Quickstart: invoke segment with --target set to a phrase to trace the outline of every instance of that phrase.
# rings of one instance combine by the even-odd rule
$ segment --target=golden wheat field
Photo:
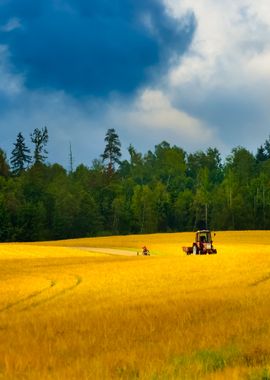
[[[270,379],[270,232],[258,231],[240,232],[218,232],[214,241],[218,255],[186,256],[180,248],[193,242],[193,233],[163,234],[81,239],[33,244],[0,244],[0,379],[63,379],[67,380],[78,379],[141,379],[145,380],[182,379]],[[146,243],[152,253],[150,257],[137,256],[136,252]],[[131,256],[111,254],[110,248],[128,250],[132,252]],[[91,252],[92,247],[103,248],[107,253]]]

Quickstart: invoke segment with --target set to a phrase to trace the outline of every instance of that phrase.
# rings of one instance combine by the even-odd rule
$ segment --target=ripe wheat
[[[193,234],[164,234],[84,239],[34,244],[1,244],[0,249],[0,379],[161,379],[261,379],[270,377],[270,232],[254,231],[250,232],[218,232],[214,243],[218,250],[218,255],[194,256],[185,256],[180,247],[192,243]],[[130,249],[134,252],[134,257],[116,256],[93,253],[75,247],[104,247]],[[144,244],[151,250],[151,257],[135,256]]]

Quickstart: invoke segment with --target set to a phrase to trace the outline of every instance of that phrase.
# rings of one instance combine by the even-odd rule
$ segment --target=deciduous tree
[[[46,126],[41,130],[37,128],[34,131],[31,135],[31,140],[35,147],[34,150],[34,164],[44,163],[47,157],[48,152],[47,152],[46,148],[48,141],[48,131]]]

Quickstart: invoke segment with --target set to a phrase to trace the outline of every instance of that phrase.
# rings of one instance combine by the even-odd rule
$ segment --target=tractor
[[[217,250],[213,247],[213,243],[210,230],[200,230],[196,232],[195,237],[195,242],[194,242],[192,247],[182,247],[184,252],[188,255],[192,254],[196,255],[209,254],[216,254]]]

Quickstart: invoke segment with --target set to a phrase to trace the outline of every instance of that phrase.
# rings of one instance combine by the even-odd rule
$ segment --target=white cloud
[[[191,151],[199,149],[205,149],[211,146],[222,146],[216,135],[215,128],[211,128],[196,118],[191,116],[187,113],[180,110],[172,105],[170,101],[169,96],[160,89],[154,89],[148,88],[141,91],[133,101],[127,104],[121,99],[116,100],[108,105],[103,120],[102,125],[110,125],[116,129],[123,140],[123,147],[127,147],[131,143],[141,151],[152,150],[154,146],[164,140],[173,145],[179,146],[186,150]]]
[[[190,116],[186,113],[179,110],[171,105],[169,98],[160,90],[145,89],[137,98],[132,108],[126,111],[122,117],[128,121],[128,125],[132,126],[136,124],[136,128],[141,128],[141,133],[147,129],[153,132],[160,130],[168,133],[170,132],[179,137],[185,140],[192,140],[200,135],[200,140],[204,143],[213,135],[212,131],[204,126],[195,118]]]
[[[8,47],[4,45],[0,45],[0,92],[1,92],[8,96],[12,96],[17,94],[21,92],[22,91],[24,79],[22,75],[17,74],[13,74],[12,71],[9,59],[9,51]]]
[[[263,51],[259,54],[255,55],[249,59],[249,60],[243,69],[244,69],[246,75],[249,75],[251,79],[255,79],[259,81],[259,80],[268,81],[270,80],[270,49],[268,50],[264,51]]]
[[[188,110],[191,115],[195,115],[206,124],[210,122],[215,125],[225,143],[233,145],[246,144],[251,147],[254,143],[263,142],[268,133],[270,114],[269,106],[270,62],[270,2],[266,0],[226,0],[222,1],[210,0],[163,0],[169,12],[180,21],[187,11],[193,12],[197,22],[197,26],[192,43],[184,55],[180,57],[177,65],[171,69],[168,75],[168,86],[167,90],[173,100],[180,108]],[[248,123],[244,114],[246,113],[243,104],[247,104],[247,111],[257,116],[257,121]],[[227,113],[231,113],[230,123],[226,124]],[[224,112],[222,115],[222,104],[224,104]]]
[[[20,29],[22,26],[20,19],[19,19],[15,17],[14,18],[10,18],[7,23],[1,26],[0,27],[0,31],[5,32],[10,32],[17,29]]]
[[[258,74],[261,64],[259,62],[267,57],[267,63],[269,58],[270,46],[269,37],[270,29],[270,3],[263,0],[258,0],[255,2],[248,0],[239,0],[236,2],[231,0],[227,0],[220,2],[213,0],[206,0],[202,1],[194,0],[184,0],[180,2],[176,0],[166,0],[166,4],[175,17],[181,17],[188,9],[194,12],[197,22],[197,29],[192,43],[187,53],[182,57],[178,67],[172,70],[170,74],[170,82],[172,86],[177,86],[183,83],[192,82],[197,84],[210,86],[221,85],[232,85],[232,78],[235,86],[243,81],[249,81],[251,74],[253,79]],[[251,66],[252,70],[249,70],[249,62],[254,62]],[[258,62],[257,71],[253,68],[256,64]]]

